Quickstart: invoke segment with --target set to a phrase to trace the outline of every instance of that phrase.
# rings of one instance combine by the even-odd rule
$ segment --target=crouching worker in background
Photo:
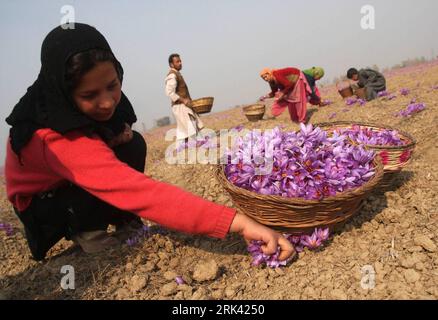
[[[368,101],[373,100],[377,98],[379,92],[386,90],[386,80],[384,76],[380,72],[370,69],[364,69],[358,70],[354,68],[350,68],[347,72],[347,78],[353,81],[353,89],[357,85],[358,87],[366,89],[366,98]]]

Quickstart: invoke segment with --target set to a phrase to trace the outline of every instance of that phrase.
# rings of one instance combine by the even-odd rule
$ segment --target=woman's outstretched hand
[[[276,252],[278,247],[280,248],[279,260],[283,261],[296,254],[295,250],[292,244],[283,236],[277,232],[257,222],[243,214],[237,213],[230,227],[230,232],[240,233],[248,244],[253,240],[265,242],[261,248],[264,254],[271,255]]]

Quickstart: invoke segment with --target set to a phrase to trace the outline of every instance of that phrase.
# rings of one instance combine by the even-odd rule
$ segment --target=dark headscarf
[[[123,131],[125,122],[131,125],[137,120],[131,104],[123,93],[120,101],[111,119],[104,122],[98,122],[88,117],[77,108],[67,88],[65,79],[66,63],[70,57],[78,53],[87,51],[91,49],[102,49],[112,52],[110,47],[103,35],[93,27],[85,24],[75,23],[73,30],[59,26],[51,31],[43,41],[41,52],[41,69],[37,79],[28,89],[26,93],[15,106],[11,114],[6,118],[6,122],[13,127],[10,130],[10,138],[12,149],[19,155],[21,150],[29,141],[35,131],[41,128],[49,128],[62,134],[75,129],[83,129],[89,133],[95,132],[105,140],[107,140]],[[121,82],[123,77],[123,70],[120,64],[116,59],[119,74]]]

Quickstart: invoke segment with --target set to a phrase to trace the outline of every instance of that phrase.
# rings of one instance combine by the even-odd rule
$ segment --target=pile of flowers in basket
[[[302,124],[299,132],[282,132],[278,127],[264,133],[253,131],[238,139],[233,149],[228,152],[229,161],[225,168],[226,177],[233,185],[261,194],[315,200],[336,195],[338,193],[357,188],[369,180],[375,173],[373,164],[374,152],[365,150],[361,145],[352,145],[347,135],[335,133],[331,136],[319,128],[315,128],[310,124],[306,126]]]
[[[358,125],[354,125],[350,128],[336,129],[337,134],[340,134],[348,137],[352,141],[356,143],[367,145],[392,146],[400,146],[405,144],[400,138],[399,133],[395,130],[387,129],[377,130],[373,130],[367,127],[362,126]]]

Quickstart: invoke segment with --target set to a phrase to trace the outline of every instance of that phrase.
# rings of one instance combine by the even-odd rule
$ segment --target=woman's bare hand
[[[293,246],[284,236],[273,230],[257,222],[243,214],[237,213],[230,227],[230,232],[240,233],[248,244],[253,240],[265,242],[261,248],[264,253],[268,255],[272,255],[276,252],[278,247],[280,248],[279,260],[284,261],[292,256],[296,253]]]

